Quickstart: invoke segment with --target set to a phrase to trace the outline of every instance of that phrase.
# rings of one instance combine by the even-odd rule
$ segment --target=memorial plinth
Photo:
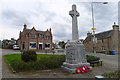
[[[76,10],[76,5],[72,5],[72,9],[69,13],[70,16],[71,14],[72,20],[72,40],[67,43],[65,47],[66,49],[66,60],[61,67],[66,71],[70,73],[76,73],[76,69],[83,66],[87,66],[90,67],[90,65],[91,64],[87,63],[85,56],[85,48],[83,44],[83,42],[82,44],[79,40],[78,29],[77,22],[77,18],[79,15],[79,14]]]

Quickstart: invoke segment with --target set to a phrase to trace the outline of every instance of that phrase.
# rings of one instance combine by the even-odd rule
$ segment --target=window
[[[103,46],[100,48],[103,50],[105,50],[105,47]]]
[[[29,37],[32,38],[36,38],[37,37],[36,34],[29,34]]]
[[[44,38],[42,36],[42,35],[39,35],[40,39]]]
[[[32,48],[36,48],[36,42],[30,42],[30,46],[28,47]]]
[[[51,38],[49,35],[48,37],[49,41]]]
[[[46,36],[46,39],[49,39],[49,36]]]
[[[49,36],[44,36],[44,39],[50,40],[51,37]]]
[[[47,36],[44,36],[44,39],[47,39]]]
[[[104,43],[104,40],[102,38],[101,42]]]
[[[44,40],[44,35],[42,37]]]
[[[45,48],[50,48],[50,43],[45,43]]]

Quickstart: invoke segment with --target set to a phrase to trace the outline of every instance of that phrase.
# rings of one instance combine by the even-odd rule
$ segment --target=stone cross
[[[85,57],[85,50],[84,45],[77,39],[79,39],[78,30],[77,22],[77,18],[79,15],[79,14],[76,10],[76,5],[72,5],[72,9],[73,10],[69,11],[69,14],[72,18],[72,40],[67,42],[66,46],[65,44],[66,56],[66,60],[61,67],[64,69],[65,69],[65,71],[72,73],[76,73],[76,69],[81,67],[84,66],[88,66],[89,68],[90,64],[88,63],[87,62],[87,61]]]
[[[73,10],[69,11],[69,14],[72,18],[72,40],[78,40],[79,38],[78,29],[77,22],[77,18],[79,15],[79,14],[76,9],[76,5],[74,4],[72,5],[72,9]]]

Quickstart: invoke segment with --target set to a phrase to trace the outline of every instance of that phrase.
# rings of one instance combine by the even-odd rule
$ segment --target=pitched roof
[[[44,34],[45,31],[41,31],[37,30],[38,33],[40,34]],[[27,29],[27,32],[30,32],[31,29]]]
[[[38,31],[38,30],[36,31],[40,34],[44,34],[45,31]]]
[[[111,37],[112,33],[112,30],[107,31],[103,32],[96,34],[95,33],[95,37],[97,37],[97,39],[102,39],[106,38]],[[85,38],[84,42],[91,41],[91,40],[93,36],[94,35],[86,37],[86,40]]]

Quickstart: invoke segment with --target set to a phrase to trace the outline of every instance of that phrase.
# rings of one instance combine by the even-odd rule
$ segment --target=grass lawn
[[[37,54],[37,61],[35,62],[27,62],[27,63],[22,61],[21,58],[21,54],[8,54],[3,56],[5,60],[15,72],[19,72],[28,71],[35,70],[33,71],[38,70],[51,69],[55,69],[60,68],[62,64],[65,60],[65,55],[52,55],[46,54],[48,55],[44,54]]]
[[[113,72],[107,73],[102,74],[102,76],[103,76],[107,78],[120,78],[120,70],[118,70]]]

